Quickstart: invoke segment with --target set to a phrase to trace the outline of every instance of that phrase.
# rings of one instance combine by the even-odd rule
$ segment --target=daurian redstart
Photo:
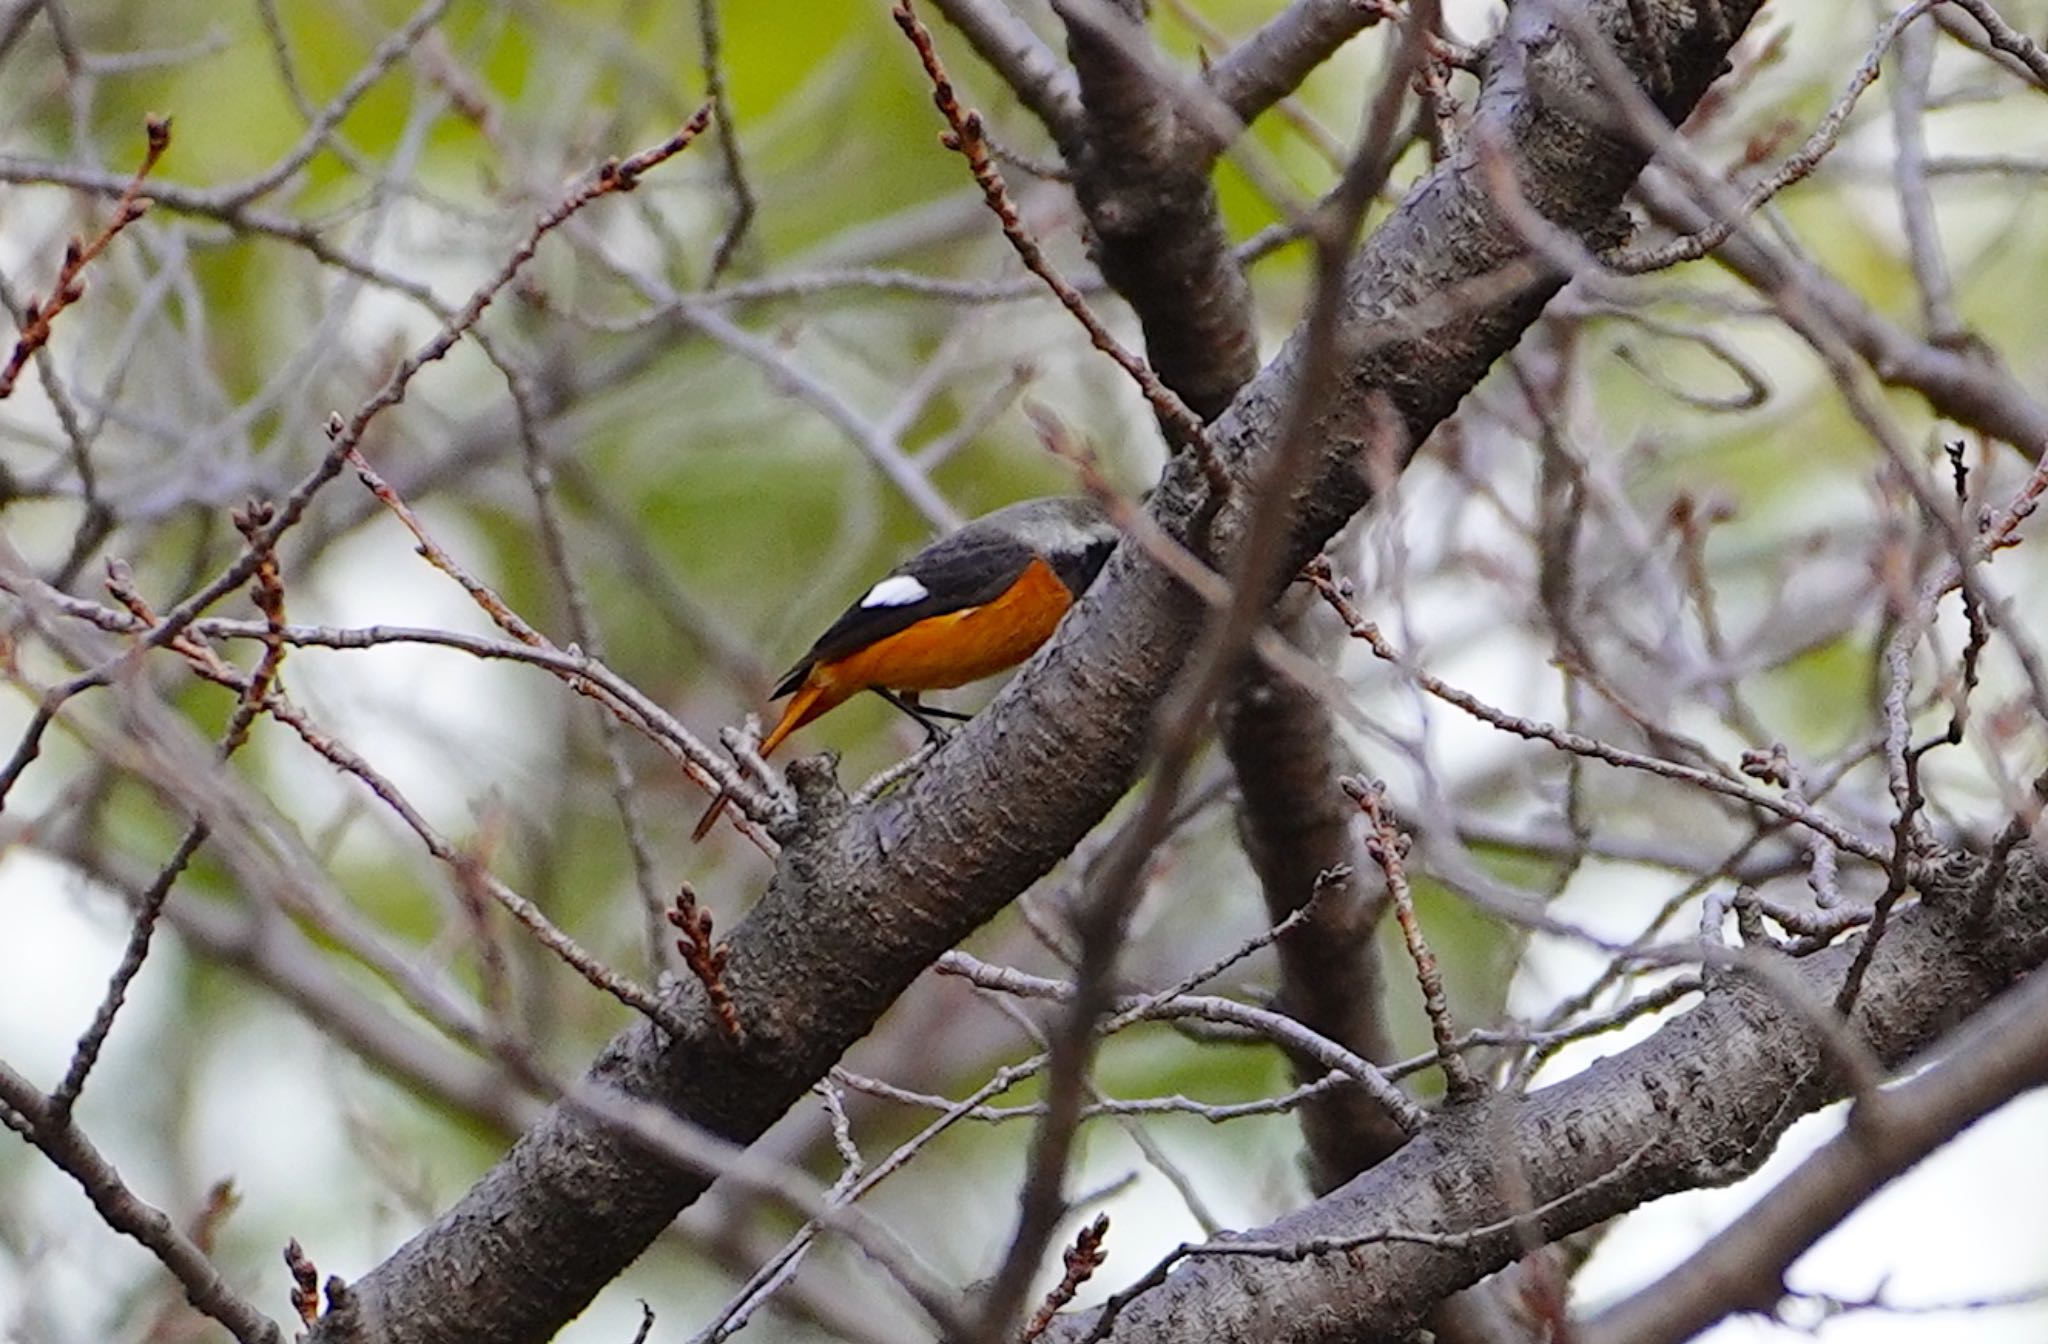
[[[918,693],[964,685],[1018,665],[1050,637],[1060,619],[1097,576],[1118,539],[1116,530],[1098,503],[1081,497],[1051,497],[1020,502],[982,516],[926,547],[885,575],[835,621],[777,684],[772,699],[792,698],[758,750],[765,758],[792,732],[863,690],[875,690],[934,732],[931,716],[965,717],[918,704]],[[721,792],[700,819],[692,835],[699,840],[711,829],[729,801]]]

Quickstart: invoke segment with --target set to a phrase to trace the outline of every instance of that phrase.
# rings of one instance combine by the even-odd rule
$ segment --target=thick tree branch
[[[1101,31],[1122,14],[1105,4],[1069,5],[1061,10],[1068,24],[1069,48],[1089,115],[1087,145],[1073,162],[1075,190],[1090,221],[1094,256],[1105,277],[1139,315],[1152,364],[1198,413],[1214,417],[1256,372],[1256,335],[1248,285],[1223,232],[1203,136],[1190,133],[1150,71],[1127,50],[1150,39],[1133,21],[1118,35]],[[1356,864],[1348,807],[1334,789],[1333,724],[1315,696],[1251,659],[1223,714],[1224,742],[1241,787],[1240,832],[1275,923],[1307,903],[1324,873]],[[1372,1060],[1388,1059],[1389,1045],[1378,1014],[1380,977],[1371,935],[1376,911],[1351,882],[1332,882],[1323,893],[1311,927],[1281,941],[1279,951],[1286,1011]],[[1332,1188],[1401,1145],[1407,1135],[1377,1105],[1354,1089],[1342,1089],[1303,1109],[1318,1190]],[[1324,1066],[1305,1056],[1294,1061],[1299,1082],[1314,1081]]]
[[[1237,819],[1240,839],[1260,881],[1271,921],[1277,922],[1305,903],[1330,871],[1357,867],[1360,858],[1350,830],[1356,813],[1335,786],[1337,776],[1350,768],[1327,712],[1311,692],[1258,664],[1245,674],[1221,718],[1223,740],[1243,795]],[[1384,1063],[1394,1053],[1380,1013],[1382,977],[1372,933],[1383,908],[1362,877],[1324,883],[1307,924],[1277,943],[1282,985],[1278,1003],[1283,1012],[1368,1059]],[[1356,1089],[1342,1089],[1302,1106],[1301,1119],[1309,1150],[1311,1187],[1323,1194],[1393,1153],[1407,1136],[1378,1106]],[[1293,1061],[1297,1080],[1306,1083],[1321,1075],[1325,1067],[1304,1057]]]
[[[1091,250],[1104,276],[1140,317],[1152,365],[1199,414],[1214,417],[1256,372],[1256,333],[1249,287],[1225,233],[1210,176],[1213,137],[1188,126],[1146,62],[1131,55],[1150,43],[1135,14],[1103,3],[1066,3],[1061,9],[1088,119],[1086,146],[1071,162],[1076,193],[1091,224]],[[1392,1052],[1382,1019],[1379,965],[1372,932],[1379,911],[1362,884],[1335,877],[1358,864],[1350,833],[1352,810],[1333,787],[1340,766],[1332,717],[1316,696],[1255,659],[1246,661],[1221,709],[1222,739],[1240,787],[1239,831],[1261,885],[1269,921],[1277,923],[1317,897],[1309,926],[1280,941],[1281,1003],[1288,1013],[1371,1060],[1385,1061]],[[1399,1148],[1407,1134],[1382,1107],[1356,1089],[1337,1089],[1301,1109],[1314,1189],[1328,1191]],[[1329,53],[1289,20],[1316,6],[1299,6],[1253,42],[1301,38],[1290,50],[1319,60]],[[1311,1083],[1325,1067],[1306,1055],[1292,1056],[1298,1082]],[[1347,3],[1334,18],[1352,32],[1362,11]],[[1383,148],[1368,144],[1359,153],[1381,156]]]
[[[1210,91],[1242,121],[1248,123],[1299,87],[1304,78],[1359,32],[1386,17],[1386,8],[1369,0],[1297,0],[1216,63],[1207,76]]]
[[[1285,1013],[1374,1062],[1388,1062],[1396,1055],[1384,1015],[1382,966],[1373,932],[1386,907],[1382,892],[1360,875],[1328,882],[1325,875],[1344,868],[1360,874],[1361,857],[1351,829],[1356,810],[1334,784],[1355,763],[1349,760],[1330,710],[1308,689],[1252,660],[1219,717],[1222,742],[1239,785],[1238,835],[1261,885],[1269,919],[1276,923],[1315,896],[1309,920],[1275,945],[1281,974],[1277,1004]],[[1387,1112],[1359,1089],[1345,1087],[1306,1101],[1298,1111],[1305,1141],[1309,1186],[1325,1195],[1399,1150],[1408,1136]],[[1498,1284],[1485,1284],[1440,1303],[1427,1324],[1440,1344],[1466,1344],[1523,1337],[1507,1323]],[[1308,1083],[1322,1072],[1313,1058],[1289,1054],[1296,1081]],[[1311,624],[1299,618],[1291,624],[1298,637]]]
[[[1189,1263],[1105,1321],[1099,1310],[1064,1321],[1047,1340],[1175,1341],[1197,1338],[1216,1344],[1324,1344],[1401,1334],[1433,1303],[1516,1261],[1532,1239],[1548,1243],[1674,1191],[1731,1182],[1757,1169],[1791,1121],[1846,1091],[1825,1032],[1787,992],[1825,1004],[1854,958],[1858,938],[1761,976],[1735,970],[1720,977],[1701,1003],[1640,1044],[1543,1091],[1453,1110],[1394,1156],[1317,1204],[1261,1229],[1192,1249]],[[1927,883],[1929,901],[1898,918],[1860,995],[1852,1030],[1877,1058],[1896,1067],[2039,964],[2048,953],[2048,876],[2031,854],[2009,873],[1993,918],[1974,922],[1967,907],[1980,864],[1956,859]]]
[[[593,1066],[593,1083],[657,1102],[735,1141],[752,1139],[794,1102],[939,954],[996,913],[1063,855],[1123,794],[1144,750],[1153,704],[1171,682],[1199,624],[1197,601],[1134,546],[1126,546],[1051,644],[899,794],[853,810],[815,761],[791,766],[803,811],[787,828],[775,882],[733,934],[726,979],[747,1035],[739,1050],[718,1030],[694,981],[670,990],[671,1005],[693,1028],[672,1040],[645,1022],[628,1028]],[[1300,564],[1369,498],[1359,454],[1397,414],[1405,443],[1419,444],[1534,319],[1565,278],[1539,260],[1490,193],[1476,150],[1467,147],[1416,187],[1355,260],[1339,324],[1340,384],[1315,409],[1315,479],[1299,497],[1283,575]],[[576,1312],[707,1186],[588,1117],[556,1107],[458,1205],[355,1285],[363,1336],[397,1341],[545,1338]],[[1526,203],[1595,249],[1617,240],[1619,201],[1644,160],[1632,141],[1584,119],[1600,106],[1591,76],[1533,5],[1512,11],[1475,113],[1481,141],[1519,173]],[[1253,479],[1275,442],[1305,351],[1299,337],[1212,424],[1211,439],[1243,480]],[[1682,14],[1667,25],[1665,110],[1681,116],[1705,90],[1756,5],[1722,3],[1731,31]],[[1176,458],[1152,503],[1156,519],[1182,534],[1203,504],[1199,468]],[[1219,557],[1227,557],[1242,521],[1242,490],[1214,522]],[[1627,5],[1611,0],[1589,7],[1608,33],[1627,31]],[[347,1337],[323,1325],[316,1340]]]
[[[1151,38],[1125,11],[1107,3],[1065,0],[1057,7],[1067,25],[1069,50],[1087,114],[1084,139],[1067,153],[1077,196],[1089,220],[1092,254],[1105,279],[1135,309],[1144,330],[1148,359],[1163,381],[1205,419],[1214,418],[1257,371],[1257,340],[1249,285],[1226,235],[1209,175],[1210,157],[1197,149],[1209,139],[1191,131],[1147,64],[1130,53],[1148,48]]]
[[[1771,1311],[1785,1292],[1784,1276],[1798,1258],[1878,1191],[1985,1115],[2027,1090],[2048,1085],[2048,977],[2033,975],[1938,1048],[1940,1056],[1926,1071],[1897,1087],[1857,1101],[1845,1128],[1689,1260],[1651,1285],[1597,1316],[1573,1336],[1578,1344],[1681,1344],[1737,1310]]]
[[[1085,120],[1072,73],[1062,66],[1054,52],[1001,0],[933,0],[934,5],[967,39],[979,56],[1004,79],[1026,108],[1032,110],[1060,145],[1078,144]]]
[[[1324,882],[1324,875],[1342,867],[1356,870],[1361,859],[1351,829],[1356,812],[1333,782],[1350,767],[1329,709],[1308,690],[1255,661],[1249,664],[1220,716],[1221,738],[1241,790],[1237,833],[1261,885],[1269,917],[1276,924],[1320,890],[1307,922],[1277,943],[1280,1010],[1369,1060],[1383,1063],[1395,1057],[1383,1014],[1382,969],[1373,934],[1385,904],[1362,877]],[[1344,1087],[1308,1100],[1299,1108],[1311,1190],[1324,1195],[1388,1157],[1404,1144],[1407,1136],[1382,1107],[1358,1089]],[[1521,1337],[1502,1325],[1506,1315],[1490,1283],[1440,1303],[1428,1326],[1442,1344]],[[1322,1072],[1310,1057],[1290,1055],[1297,1081],[1310,1082]]]

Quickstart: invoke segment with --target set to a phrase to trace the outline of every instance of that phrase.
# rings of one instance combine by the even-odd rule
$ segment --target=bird
[[[796,730],[864,690],[873,690],[910,716],[935,737],[943,734],[935,718],[963,719],[969,716],[920,704],[920,693],[962,686],[1016,666],[1042,645],[1102,570],[1120,534],[1099,502],[1084,496],[1052,496],[1023,501],[993,511],[932,542],[877,580],[837,618],[777,683],[770,700],[790,700],[759,746],[764,758]],[[693,841],[705,837],[730,801],[721,789],[694,828]]]

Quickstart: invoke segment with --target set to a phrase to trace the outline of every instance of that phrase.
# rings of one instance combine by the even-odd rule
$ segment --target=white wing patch
[[[864,609],[899,607],[922,601],[929,596],[928,590],[916,579],[907,575],[897,575],[882,579],[857,604]]]

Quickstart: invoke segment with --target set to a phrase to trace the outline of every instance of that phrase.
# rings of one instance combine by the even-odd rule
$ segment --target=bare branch
[[[1038,117],[1055,139],[1063,143],[1078,143],[1085,120],[1072,73],[1063,66],[1056,55],[1002,0],[933,0],[935,7],[966,36],[978,55],[1007,82],[1020,101]]]
[[[1390,16],[1393,6],[1370,0],[1293,0],[1288,7],[1214,64],[1206,78],[1211,91],[1241,120],[1248,123],[1299,85],[1305,76],[1323,63],[1356,34]]]
[[[23,325],[8,360],[0,369],[0,400],[10,396],[24,366],[49,341],[53,319],[84,296],[83,270],[130,224],[143,215],[152,203],[140,193],[144,181],[170,144],[171,120],[152,117],[146,122],[147,146],[141,163],[120,193],[111,218],[88,243],[75,238],[66,247],[63,261],[47,301],[27,301],[22,316]]]
[[[256,1310],[227,1284],[206,1254],[166,1214],[142,1200],[123,1181],[117,1171],[77,1127],[70,1116],[4,1063],[0,1063],[0,1107],[6,1110],[6,1123],[78,1183],[108,1226],[142,1244],[180,1281],[192,1305],[227,1329],[242,1344],[281,1344],[283,1337],[276,1324]]]
[[[1696,1254],[1668,1274],[1580,1326],[1572,1336],[1586,1344],[1680,1344],[1737,1311],[1770,1311],[1785,1293],[1784,1274],[1817,1240],[1896,1178],[1987,1114],[2025,1091],[2048,1085],[2048,978],[2032,976],[1939,1046],[1932,1064],[1909,1080],[1856,1102],[1839,1134],[1798,1166]]]
[[[1061,1341],[1173,1339],[1190,1330],[1218,1343],[1320,1344],[1409,1329],[1422,1308],[1522,1256],[1527,1232],[1547,1242],[1674,1189],[1727,1180],[1754,1169],[1791,1119],[1838,1094],[1843,1083],[1827,1066],[1821,1029],[1774,988],[1735,976],[1646,1041],[1572,1078],[1521,1098],[1503,1095],[1459,1118],[1443,1116],[1421,1137],[1343,1190],[1273,1225],[1218,1244],[1229,1265],[1191,1264],[1123,1307],[1108,1331],[1097,1331],[1098,1312],[1063,1320],[1048,1337]],[[1938,1037],[1955,1008],[1966,1011],[2000,992],[2020,963],[2042,954],[2022,947],[2048,915],[2048,876],[2034,866],[2008,880],[2000,911],[2030,928],[1990,946],[1969,927],[1965,897],[1978,865],[1960,861],[1944,877],[1938,899],[1903,914],[1859,1003],[1855,1030],[1886,1063],[1899,1066]],[[1809,997],[1825,998],[1854,950],[1837,946],[1786,969]],[[1518,1211],[1489,1173],[1503,1168],[1522,1173],[1535,1214]],[[1936,1004],[1924,991],[1930,983],[1949,985],[1968,1000]],[[1286,1300],[1288,1311],[1276,1317],[1264,1304]],[[2037,1042],[2020,1051],[2038,1069]],[[1249,1243],[1253,1257],[1230,1255],[1237,1243]],[[1389,1226],[1417,1230],[1381,1241]]]

